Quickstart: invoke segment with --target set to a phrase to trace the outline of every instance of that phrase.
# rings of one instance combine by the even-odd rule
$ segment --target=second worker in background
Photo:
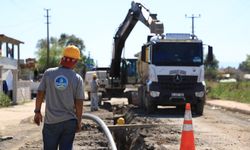
[[[99,86],[97,80],[97,75],[95,74],[93,74],[93,78],[90,85],[91,91],[91,95],[90,93],[91,99],[91,111],[98,111],[99,107],[98,105],[99,101],[98,94],[98,88]]]

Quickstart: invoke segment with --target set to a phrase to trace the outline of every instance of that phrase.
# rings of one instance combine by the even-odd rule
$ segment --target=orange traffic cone
[[[192,119],[191,108],[190,103],[188,103],[186,104],[184,120],[183,125],[181,140],[180,150],[195,150],[194,136],[193,132]]]

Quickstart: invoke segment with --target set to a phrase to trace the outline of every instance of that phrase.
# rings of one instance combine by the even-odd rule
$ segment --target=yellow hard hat
[[[97,76],[94,72],[93,77],[97,77]]]
[[[117,124],[120,125],[124,125],[125,123],[125,119],[123,117],[119,117],[117,120]]]
[[[76,59],[80,59],[80,51],[77,47],[73,45],[70,45],[66,47],[63,52],[63,56]]]

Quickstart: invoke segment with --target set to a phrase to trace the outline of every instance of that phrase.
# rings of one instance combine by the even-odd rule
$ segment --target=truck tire
[[[132,101],[132,92],[128,92],[125,94],[127,99],[128,99],[128,104],[133,104]]]
[[[87,92],[88,96],[88,100],[90,101],[91,100],[91,96],[90,92]]]
[[[147,114],[151,114],[152,113],[157,109],[157,105],[153,103],[151,96],[148,94],[144,94],[146,95],[145,98],[144,105],[145,103],[145,110]]]
[[[98,93],[98,106],[101,106],[102,104],[102,93]]]
[[[141,109],[145,109],[144,100],[144,95],[145,91],[143,87],[144,86],[140,86],[138,89],[138,98],[140,103],[139,106]]]
[[[204,104],[205,104],[204,100],[201,100],[198,102],[197,103],[195,106],[195,110],[196,114],[200,116],[203,115],[204,108]]]

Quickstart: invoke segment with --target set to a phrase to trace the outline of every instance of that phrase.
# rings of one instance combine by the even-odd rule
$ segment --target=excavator
[[[132,1],[131,6],[131,7],[128,12],[126,17],[122,23],[119,27],[114,37],[113,51],[112,56],[111,68],[110,72],[110,76],[115,78],[120,77],[120,70],[121,56],[124,46],[126,40],[138,21],[142,22],[145,25],[150,29],[150,33],[154,34],[158,34],[160,35],[164,32],[164,28],[163,23],[160,22],[157,18],[157,14],[153,14],[144,6],[140,3]]]
[[[115,34],[113,44],[113,50],[111,64],[109,74],[110,84],[106,88],[106,92],[109,97],[118,97],[124,95],[123,92],[127,83],[129,83],[127,79],[128,77],[127,75],[129,71],[135,73],[136,71],[135,64],[136,66],[136,59],[122,59],[122,57],[121,57],[125,42],[131,32],[139,20],[141,22],[150,29],[150,33],[154,35],[160,35],[164,32],[164,28],[163,23],[160,22],[157,18],[157,14],[154,14],[149,11],[145,6],[140,3],[133,1],[132,0],[131,6],[124,20],[120,25],[118,29]],[[133,68],[128,68],[128,64],[132,64]]]

